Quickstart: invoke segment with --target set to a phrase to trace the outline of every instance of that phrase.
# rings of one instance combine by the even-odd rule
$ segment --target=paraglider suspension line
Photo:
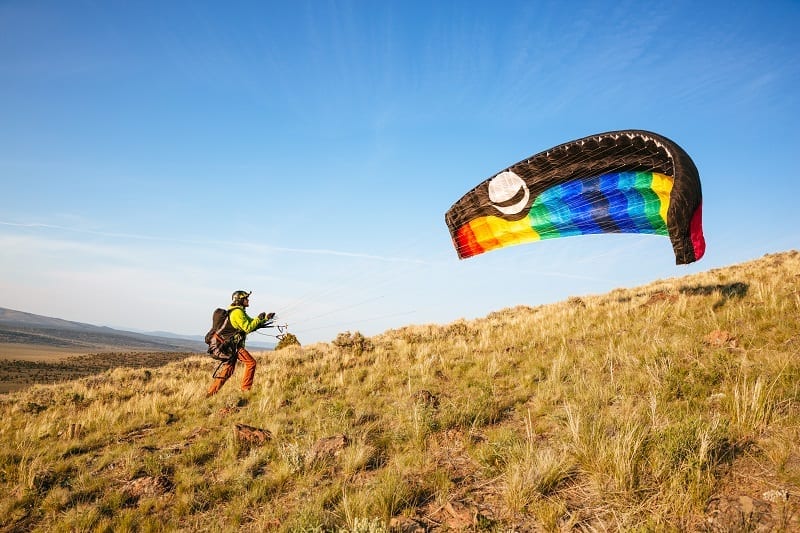
[[[288,332],[288,324],[277,324],[275,325],[271,325],[266,327],[273,327],[277,329],[278,333],[274,334],[263,333],[259,331],[254,332],[263,336],[267,336],[275,338],[279,340],[282,340]]]

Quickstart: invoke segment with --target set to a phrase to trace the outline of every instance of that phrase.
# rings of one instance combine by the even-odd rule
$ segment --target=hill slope
[[[800,331],[800,252],[786,252],[728,268],[591,297],[575,297],[555,305],[506,309],[479,320],[406,327],[369,338],[347,331],[332,342],[257,354],[256,386],[248,394],[237,391],[242,370],[213,398],[204,397],[215,363],[195,356],[157,369],[118,369],[70,383],[32,388],[0,397],[0,494],[0,526],[3,530],[336,531],[549,531],[800,531]]]
[[[83,351],[134,350],[165,351],[205,351],[206,347],[202,342],[185,339],[142,334],[37,315],[8,309],[0,308],[0,343],[61,348],[72,348]]]

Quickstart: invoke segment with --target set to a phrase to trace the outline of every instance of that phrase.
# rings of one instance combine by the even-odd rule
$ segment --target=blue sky
[[[343,330],[374,334],[405,325],[477,318],[508,306],[541,304],[708,270],[800,247],[798,196],[800,93],[800,5],[796,2],[668,2],[349,2],[108,2],[2,1],[0,10],[0,307],[113,327],[204,334],[214,307],[227,305],[233,289],[253,290],[251,312],[275,311],[303,343],[330,340]],[[677,141],[693,158],[701,174],[707,254],[696,264],[677,267],[667,238],[643,235],[573,237],[513,247],[458,261],[444,221],[444,212],[469,189],[511,164],[557,144],[599,132],[630,128],[651,130]]]

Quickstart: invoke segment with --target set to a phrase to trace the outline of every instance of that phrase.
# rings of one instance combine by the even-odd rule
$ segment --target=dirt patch
[[[705,337],[704,342],[708,345],[718,347],[727,346],[731,348],[735,348],[738,347],[738,341],[734,335],[727,331],[721,330],[714,330]]]
[[[800,531],[800,496],[795,485],[770,474],[771,469],[763,467],[755,457],[746,457],[736,462],[726,477],[721,480],[718,490],[708,503],[705,512],[705,525],[708,531],[720,532],[737,531],[767,532],[776,531]],[[788,469],[794,470],[794,465]]]
[[[123,492],[133,499],[137,500],[142,497],[156,497],[161,496],[173,490],[173,483],[167,478],[163,476],[145,476],[127,482],[123,487]]]

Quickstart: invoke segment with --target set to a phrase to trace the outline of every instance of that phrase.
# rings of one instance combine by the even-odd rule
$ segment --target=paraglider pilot
[[[222,364],[221,370],[214,375],[214,380],[207,392],[207,398],[217,393],[234,372],[237,361],[241,361],[245,366],[241,387],[242,391],[246,392],[250,390],[253,384],[256,366],[256,361],[245,347],[246,335],[265,325],[274,317],[274,313],[261,312],[256,318],[252,318],[247,314],[245,309],[249,306],[249,297],[251,293],[241,290],[237,290],[232,295],[232,302],[228,309],[228,319],[230,331],[221,333],[227,338],[226,333],[232,335],[235,340],[231,359]]]

